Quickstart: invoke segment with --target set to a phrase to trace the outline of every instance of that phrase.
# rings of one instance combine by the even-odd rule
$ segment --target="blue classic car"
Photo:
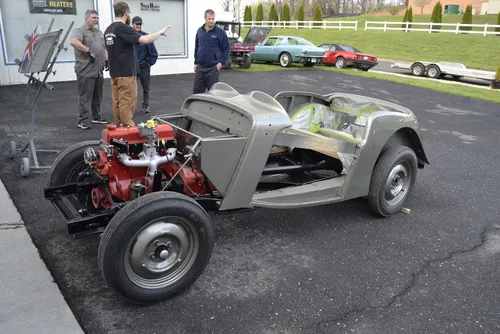
[[[324,57],[325,51],[303,38],[294,36],[269,36],[261,43],[255,45],[255,52],[251,53],[252,61],[279,62],[282,67],[291,67],[293,63],[302,63],[306,67],[310,67],[320,63]]]

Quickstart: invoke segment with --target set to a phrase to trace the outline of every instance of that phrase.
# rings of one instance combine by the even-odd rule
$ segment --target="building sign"
[[[77,14],[76,9],[76,0],[55,1],[49,0],[29,0],[30,13],[55,14],[64,14],[75,15]]]
[[[142,11],[155,11],[159,12],[160,10],[160,6],[161,5],[150,2],[150,3],[141,2],[140,5],[141,12]]]

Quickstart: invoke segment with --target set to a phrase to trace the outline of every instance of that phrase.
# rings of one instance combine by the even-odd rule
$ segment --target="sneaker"
[[[103,119],[105,118],[100,117],[102,118],[97,119],[93,119],[92,122],[92,123],[101,124],[106,124],[110,121]]]
[[[85,130],[90,129],[91,127],[83,123],[79,122],[78,124],[78,128],[79,127]]]
[[[142,110],[144,113],[150,113],[150,110],[148,106],[146,106],[144,107],[143,105]]]

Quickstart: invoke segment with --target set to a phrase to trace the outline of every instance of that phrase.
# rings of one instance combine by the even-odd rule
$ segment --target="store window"
[[[21,58],[28,42],[24,37],[26,34],[31,35],[38,24],[42,33],[46,33],[53,17],[54,21],[51,31],[63,29],[62,39],[73,20],[74,22],[73,29],[84,23],[84,16],[86,9],[96,9],[94,0],[66,0],[62,1],[40,0],[20,0],[16,1],[8,0],[0,0],[1,16],[1,20],[3,35],[3,45],[7,62],[14,63],[16,58]],[[73,50],[69,45],[69,35],[64,45],[69,46],[67,51],[62,50],[58,56],[58,61],[63,60],[74,60],[74,54]]]
[[[160,56],[184,56],[187,54],[186,45],[185,0],[155,0],[151,1],[137,0],[128,0],[127,2],[130,8],[132,18],[139,15],[143,21],[143,25],[142,30],[148,33],[153,33],[168,25],[172,26],[165,37],[160,37],[154,42]]]

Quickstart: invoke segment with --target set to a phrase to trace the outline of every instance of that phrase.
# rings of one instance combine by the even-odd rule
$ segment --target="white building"
[[[52,30],[64,29],[61,40],[73,20],[73,28],[84,24],[84,14],[87,9],[95,9],[99,12],[100,22],[100,28],[103,32],[114,20],[113,4],[119,0],[65,0],[61,1],[43,0],[27,0],[22,1],[0,0],[0,85],[22,84],[27,82],[27,78],[22,74],[18,73],[18,66],[15,62],[16,58],[21,59],[27,44],[25,34],[31,34],[38,24],[45,33],[48,29],[51,19],[55,19]],[[193,71],[194,38],[197,30],[204,22],[204,11],[209,8],[213,9],[217,14],[222,12],[219,0],[127,0],[133,16],[142,16],[144,24],[143,30],[147,32],[155,32],[167,25],[172,25],[167,37],[160,37],[155,43],[160,56],[155,66],[151,67],[152,75],[168,74],[189,73]],[[77,80],[74,70],[74,50],[69,46],[69,35],[65,42],[68,51],[61,50],[54,68],[57,74],[49,76],[48,82],[67,81]]]

